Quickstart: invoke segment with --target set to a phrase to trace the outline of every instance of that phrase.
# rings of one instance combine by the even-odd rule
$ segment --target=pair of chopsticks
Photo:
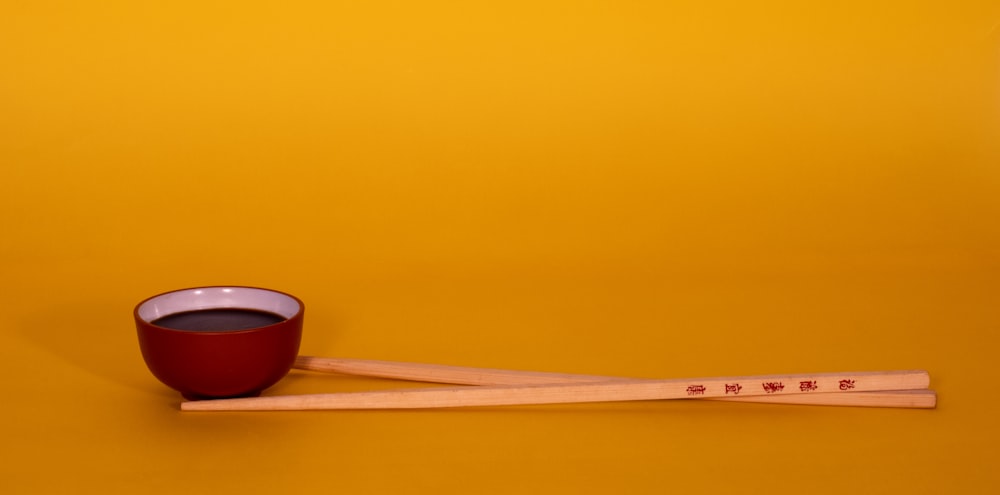
[[[180,404],[183,411],[267,411],[290,410],[401,409],[572,403],[674,399],[707,399],[733,401],[790,404],[908,408],[933,408],[936,404],[936,393],[929,389],[929,374],[923,370],[827,373],[672,379],[660,380],[479,368],[369,360],[300,356],[293,367],[303,370],[466,386],[433,388],[190,401]]]

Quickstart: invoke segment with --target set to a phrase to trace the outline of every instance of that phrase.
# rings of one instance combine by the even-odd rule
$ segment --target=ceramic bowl
[[[146,364],[155,377],[190,400],[254,396],[278,382],[291,368],[298,353],[302,332],[304,303],[290,294],[262,288],[231,286],[213,286],[178,290],[154,296],[144,300],[135,307],[134,314],[140,349]],[[248,328],[230,328],[217,322],[208,329],[182,329],[165,326],[166,316],[176,318],[185,314],[210,314],[213,310],[248,310],[276,315],[275,321]]]

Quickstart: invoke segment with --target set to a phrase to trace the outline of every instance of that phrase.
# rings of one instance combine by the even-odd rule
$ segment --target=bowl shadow
[[[132,305],[107,301],[89,301],[48,306],[30,314],[18,324],[18,332],[28,342],[50,354],[55,358],[98,378],[122,386],[149,393],[155,391],[159,395],[174,397],[176,393],[158,382],[147,369],[139,350],[135,327],[132,317]]]

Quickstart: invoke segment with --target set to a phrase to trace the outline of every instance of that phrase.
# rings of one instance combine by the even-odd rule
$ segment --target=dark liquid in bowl
[[[235,331],[261,327],[270,325],[284,321],[286,318],[273,313],[251,309],[227,308],[219,308],[181,312],[165,316],[152,321],[154,325],[173,329],[191,331]]]

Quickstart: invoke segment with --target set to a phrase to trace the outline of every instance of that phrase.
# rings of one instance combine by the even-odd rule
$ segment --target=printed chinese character
[[[818,389],[818,385],[816,381],[809,380],[811,381],[801,381],[799,385],[800,387],[800,391],[806,392],[811,391]]]
[[[762,382],[763,390],[767,393],[773,393],[781,391],[785,388],[782,382]]]
[[[840,380],[839,383],[839,389],[841,390],[845,390],[854,389],[855,387],[855,380],[850,379],[846,379],[844,380]]]
[[[702,395],[706,392],[706,387],[702,385],[692,385],[688,386],[686,390],[688,395]]]
[[[743,386],[737,383],[735,384],[725,384],[725,394],[731,394],[738,395]]]

